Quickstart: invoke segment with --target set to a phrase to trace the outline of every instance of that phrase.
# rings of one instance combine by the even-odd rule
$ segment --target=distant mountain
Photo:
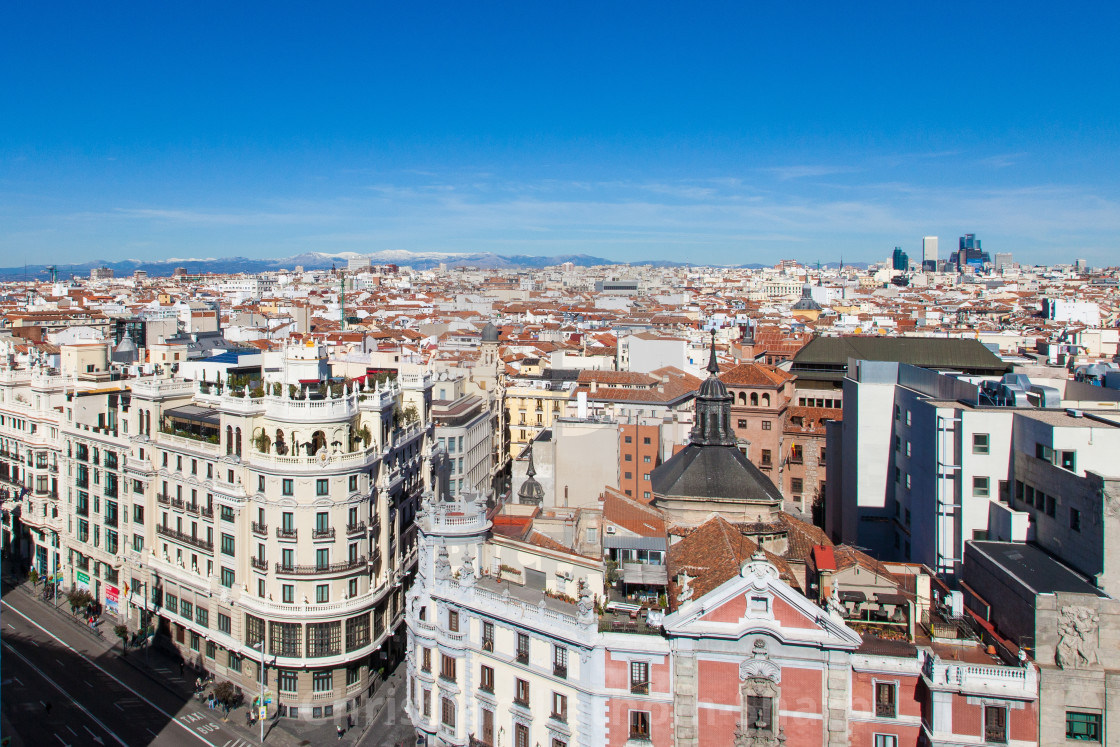
[[[109,267],[118,277],[130,275],[136,270],[143,270],[153,277],[169,276],[180,266],[189,274],[219,274],[256,273],[303,267],[306,271],[346,267],[347,260],[368,257],[373,264],[394,264],[428,270],[443,264],[448,267],[476,267],[482,269],[544,268],[569,262],[580,267],[629,264],[635,266],[667,267],[704,266],[704,263],[654,260],[625,263],[584,254],[545,256],[521,255],[501,255],[489,252],[468,253],[444,252],[413,252],[405,250],[387,250],[366,254],[355,252],[325,253],[309,252],[286,258],[270,259],[253,259],[241,257],[210,258],[172,258],[165,260],[130,259],[119,261],[97,260],[85,263],[57,265],[58,277],[65,279],[73,275],[88,277],[92,268]],[[0,268],[0,280],[49,279],[48,264],[30,264],[25,266]],[[760,269],[766,265],[751,263],[736,266],[742,269]],[[854,267],[866,266],[859,263],[848,263]]]

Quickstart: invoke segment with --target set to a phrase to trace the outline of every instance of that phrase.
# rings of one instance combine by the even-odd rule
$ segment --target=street
[[[132,652],[127,662],[120,658],[120,648],[64,620],[32,596],[11,589],[0,604],[0,713],[4,720],[3,736],[12,738],[11,747],[30,747],[40,745],[118,745],[125,747],[148,745],[180,745],[192,747],[247,747],[258,743],[258,731],[244,729],[241,709],[223,722],[222,712],[211,710],[191,696],[194,674],[190,669],[183,675],[156,649],[145,665],[143,652]],[[412,732],[403,713],[404,688],[395,672],[355,716],[355,727],[339,742],[333,721],[299,722],[284,720],[266,722],[266,743],[285,747],[303,744],[384,745],[413,744]]]

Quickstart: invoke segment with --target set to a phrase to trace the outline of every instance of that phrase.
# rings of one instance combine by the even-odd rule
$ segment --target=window
[[[482,627],[482,646],[484,651],[493,651],[494,641],[494,628],[493,623],[487,622],[483,622]]]
[[[651,443],[651,437],[643,437],[643,444],[646,445],[650,445]]]
[[[484,665],[482,665],[480,675],[480,689],[492,693],[494,689],[494,671],[492,667]]]
[[[298,675],[296,671],[288,670],[279,670],[278,675],[278,688],[280,692],[293,693],[297,692],[298,686]]]
[[[762,430],[766,431],[771,430],[771,421],[765,420],[761,424]]]
[[[1066,711],[1066,740],[1072,740],[1094,742],[1100,743],[1102,739],[1102,715],[1098,713],[1090,713]]]
[[[566,648],[558,645],[554,645],[553,650],[553,668],[554,676],[566,678],[567,674],[567,670],[568,652]]]
[[[207,658],[214,659],[216,656],[216,644],[211,641],[207,641],[205,645],[205,654]]]
[[[628,444],[633,442],[632,441],[632,436],[628,435],[624,437],[624,442]]]
[[[529,747],[529,726],[519,723],[514,726],[514,747]]]
[[[331,671],[326,671],[322,672],[313,672],[313,692],[329,692],[333,690],[333,680]]]
[[[879,718],[893,718],[897,716],[896,707],[896,687],[895,683],[875,682],[875,715]]]
[[[1080,512],[1074,508],[1070,508],[1070,528],[1074,531],[1080,532],[1081,525]]]
[[[329,567],[329,549],[325,548],[316,549],[316,568],[320,570],[324,570]]]
[[[242,672],[242,660],[240,656],[231,651],[228,654],[228,667],[233,671],[238,672]]]
[[[912,422],[911,411],[907,410],[905,420],[906,425],[909,426],[913,423]]]
[[[265,479],[264,475],[258,475],[258,491],[262,493],[265,492]]]
[[[183,599],[180,604],[180,614],[184,617],[191,619],[193,618],[194,610],[193,603]]]
[[[772,454],[771,450],[767,449],[763,449],[761,452],[761,464],[764,466],[768,466],[772,464]]]
[[[1060,467],[1069,471],[1076,471],[1076,451],[1063,451],[1058,452],[1060,460]]]
[[[648,662],[638,661],[632,661],[630,665],[630,687],[631,693],[645,695],[649,694],[649,666]]]
[[[358,490],[358,479],[357,475],[350,475],[349,478],[349,491],[353,492]]]
[[[738,428],[742,428],[744,429],[748,427],[747,424],[747,420],[745,419],[738,419],[737,422],[737,426]]]
[[[177,613],[178,609],[178,599],[176,595],[166,594],[164,606],[170,612]]]
[[[219,632],[229,635],[231,634],[231,619],[229,616],[222,613],[218,613],[218,628]]]
[[[625,454],[624,457],[624,461],[628,462],[633,460],[633,455],[629,454]]]
[[[235,582],[235,575],[233,570],[228,568],[222,567],[221,570],[220,582],[223,587],[232,588]]]
[[[196,612],[195,619],[197,624],[205,628],[209,627],[208,624],[208,609],[200,606],[196,608]]]
[[[294,585],[288,584],[283,584],[281,588],[282,590],[282,602],[290,604],[294,602]]]
[[[293,479],[287,478],[282,480],[282,495],[287,496],[291,496],[294,494]]]
[[[1045,495],[1046,503],[1046,514],[1050,517],[1055,517],[1056,513],[1056,500],[1054,496],[1050,495]],[[1040,497],[1043,494],[1039,493]]]
[[[422,648],[422,663],[421,667],[422,671],[429,672],[431,671],[431,649],[424,647],[426,648]]]
[[[989,494],[989,477],[973,477],[973,495],[976,497],[987,497]]]
[[[791,492],[795,495],[801,495],[803,491],[803,478],[791,478]]]
[[[441,669],[440,674],[441,678],[452,681],[456,680],[456,662],[455,658],[444,654],[441,658]]]
[[[563,722],[567,722],[567,697],[561,693],[552,692],[552,707],[551,718]]]
[[[316,496],[325,496],[329,495],[329,483],[328,479],[316,479]]]
[[[329,584],[320,584],[316,586],[316,603],[320,603],[320,604],[329,602]]]
[[[984,711],[984,737],[985,741],[990,743],[1005,744],[1007,741],[1007,708],[1000,706],[985,706]]]
[[[441,720],[443,725],[454,728],[455,724],[455,707],[453,702],[450,698],[444,697],[441,700]]]
[[[898,739],[896,735],[875,734],[873,738],[873,747],[898,747]]]
[[[452,610],[448,610],[448,629],[452,632],[459,632],[459,612]]]
[[[235,553],[235,541],[233,535],[222,533],[221,538],[221,552],[226,555],[233,556]]]
[[[630,730],[629,737],[633,739],[650,740],[650,724],[651,720],[649,711],[630,711]]]
[[[514,703],[528,708],[530,691],[528,681],[521,679],[516,679],[515,684],[515,694]]]
[[[424,717],[429,717],[431,714],[431,691],[428,689],[424,689],[422,701],[423,701],[422,709]]]
[[[527,634],[519,633],[517,635],[517,649],[516,658],[518,663],[523,664],[528,664],[529,658],[529,638]]]
[[[990,439],[989,434],[974,433],[972,440],[972,454],[985,455],[990,453]]]
[[[235,521],[234,511],[232,507],[226,506],[219,506],[220,517],[222,521],[231,522],[231,523]]]

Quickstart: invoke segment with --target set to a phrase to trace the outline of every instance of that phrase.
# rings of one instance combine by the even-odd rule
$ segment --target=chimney
[[[586,420],[588,415],[587,400],[587,392],[581,392],[583,391],[577,393],[577,417],[581,420]]]
[[[590,393],[597,393],[598,384],[597,380],[593,379],[590,383]]]

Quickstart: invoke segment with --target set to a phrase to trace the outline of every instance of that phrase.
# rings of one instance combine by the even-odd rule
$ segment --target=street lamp
[[[265,683],[264,678],[265,658],[264,639],[251,646],[252,649],[259,649],[261,656],[259,673],[260,687],[260,696],[258,702],[258,711],[257,715],[260,725],[260,742],[263,746],[264,732],[264,717],[262,713],[266,714],[267,712],[264,700],[264,689]]]

